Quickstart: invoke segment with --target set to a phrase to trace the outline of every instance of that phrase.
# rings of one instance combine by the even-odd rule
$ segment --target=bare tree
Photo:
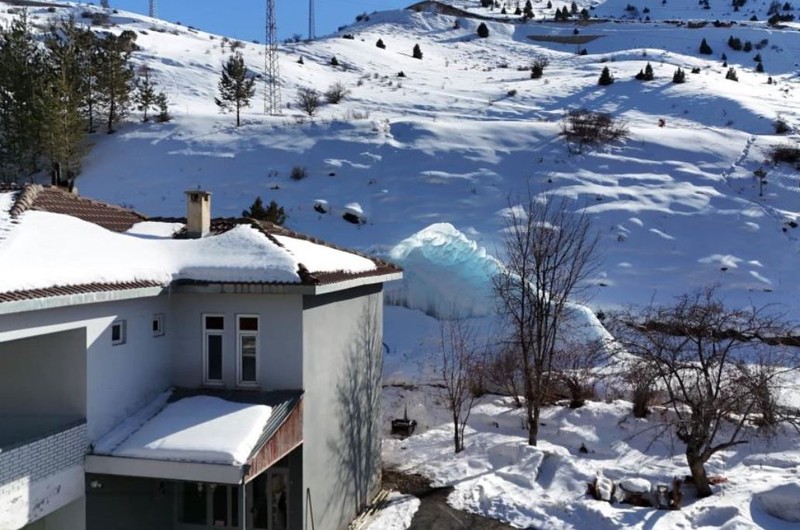
[[[492,392],[499,392],[513,398],[516,407],[520,408],[524,405],[522,397],[524,385],[522,378],[522,372],[520,356],[511,344],[503,342],[492,354],[487,356],[482,366],[482,372],[486,382]]]
[[[603,341],[596,340],[586,342],[568,341],[556,351],[553,362],[555,381],[565,390],[570,402],[570,408],[579,408],[585,405],[585,401],[595,395],[595,388],[598,381],[602,378],[602,373],[596,369],[605,364],[609,357]]]
[[[590,229],[590,221],[586,213],[570,211],[568,201],[550,196],[536,197],[529,188],[521,206],[511,204],[502,242],[502,270],[493,277],[493,288],[499,313],[507,322],[510,335],[508,339],[520,356],[528,427],[528,444],[537,445],[540,413],[552,381],[553,365],[560,325],[569,319],[568,299],[582,289],[587,278],[595,269],[598,243],[597,235]]]
[[[312,118],[321,105],[321,98],[320,93],[315,89],[306,87],[302,87],[298,90],[296,102],[299,108],[309,115]]]
[[[615,337],[627,351],[644,361],[657,377],[659,386],[665,392],[670,413],[669,420],[677,438],[686,445],[685,454],[692,478],[700,497],[710,496],[712,492],[704,464],[715,454],[746,442],[747,426],[759,413],[773,414],[768,420],[777,422],[778,414],[787,419],[796,419],[797,412],[777,407],[774,395],[784,373],[798,366],[792,346],[799,345],[793,329],[780,315],[770,314],[766,308],[731,309],[724,306],[712,287],[692,294],[679,297],[673,306],[649,307],[639,314],[629,313],[619,317],[628,330]]]
[[[438,374],[443,396],[453,421],[454,433],[454,452],[458,453],[464,450],[464,431],[472,409],[478,397],[476,379],[479,351],[477,346],[475,330],[462,318],[454,318],[440,323],[440,345],[437,362]]]

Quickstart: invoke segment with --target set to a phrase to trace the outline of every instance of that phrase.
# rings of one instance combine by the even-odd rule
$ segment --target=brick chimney
[[[196,190],[190,190],[185,192],[187,197],[187,234],[189,238],[200,238],[206,236],[210,232],[211,210],[211,193],[206,191]]]

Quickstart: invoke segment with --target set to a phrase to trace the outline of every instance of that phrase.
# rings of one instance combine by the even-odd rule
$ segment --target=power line
[[[265,113],[275,116],[281,114],[280,103],[280,80],[278,56],[277,26],[275,8],[275,0],[267,0],[267,5],[265,67]]]

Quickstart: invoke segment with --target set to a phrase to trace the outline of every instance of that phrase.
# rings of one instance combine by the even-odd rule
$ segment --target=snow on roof
[[[69,215],[29,209],[14,219],[9,213],[14,203],[15,193],[0,193],[0,261],[3,273],[0,277],[0,293],[95,283],[118,283],[140,281],[167,283],[183,279],[218,282],[301,283],[300,266],[312,272],[342,272],[354,275],[373,272],[377,267],[373,260],[311,241],[284,235],[269,236],[255,224],[236,223],[227,231],[198,239],[179,239],[172,236],[182,228],[182,223],[145,221],[137,223],[125,232],[113,232],[97,224]]]
[[[265,426],[272,413],[272,408],[265,405],[236,403],[209,396],[195,396],[181,399],[167,405],[151,419],[139,425],[135,423],[127,425],[130,435],[115,447],[101,439],[96,446],[95,453],[107,453],[112,456],[162,460],[234,465],[239,466],[244,464],[254,449]],[[113,436],[115,442],[119,440],[121,433],[113,431],[106,436]]]

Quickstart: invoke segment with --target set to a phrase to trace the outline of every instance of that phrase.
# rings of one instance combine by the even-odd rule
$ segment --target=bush
[[[784,119],[778,118],[774,125],[776,135],[777,134],[786,134],[790,132],[790,128]]]
[[[701,69],[698,67],[693,67],[691,71],[692,74],[697,74],[701,73]]]
[[[296,101],[298,107],[310,116],[314,115],[321,105],[321,101],[319,92],[312,88],[303,87],[298,90]]]
[[[381,49],[386,49],[386,46],[381,38],[380,37],[376,43],[376,47],[380,48]]]
[[[337,56],[333,56],[330,60],[330,65],[336,67],[334,66],[339,66],[340,63],[336,57]]]
[[[736,71],[734,67],[730,67],[727,72],[725,76],[726,79],[739,82],[738,81],[738,76]]]
[[[329,87],[324,94],[327,102],[331,104],[338,104],[349,95],[350,91],[344,87],[343,83],[337,82]]]
[[[543,76],[544,69],[549,65],[549,59],[543,57],[535,59],[532,65],[531,72],[531,79],[537,79]]]
[[[306,167],[302,166],[294,166],[290,173],[290,178],[295,181],[299,181],[307,178],[308,174]]]
[[[786,163],[795,164],[800,162],[800,147],[789,144],[783,144],[773,148],[770,153],[771,160],[775,163]]]
[[[727,43],[730,48],[736,51],[738,51],[742,49],[742,44],[740,39],[732,36],[730,36]]]
[[[707,55],[711,55],[713,52],[712,48],[709,46],[705,38],[703,38],[699,48],[699,53]]]
[[[412,53],[412,57],[416,59],[420,59],[420,61],[423,57],[423,54],[419,45],[420,44],[415,44]]]
[[[614,83],[614,79],[609,70],[608,67],[604,67],[598,80],[598,84],[602,86],[607,86]]]
[[[762,62],[758,62],[756,66],[756,72],[761,73],[765,72],[764,71],[764,67]]]
[[[579,109],[566,112],[562,122],[562,133],[567,141],[571,151],[573,151],[573,144],[577,149],[573,152],[581,152],[583,146],[602,144],[627,137],[628,133],[627,126],[623,119],[615,118],[607,113],[592,111],[585,109]]]
[[[744,52],[748,52],[752,51],[753,45],[752,47],[752,43],[750,41],[746,41],[743,46],[742,49]]]
[[[478,37],[483,38],[487,38],[489,35],[489,30],[485,23],[482,22],[478,27],[477,29],[477,33]]]
[[[677,68],[673,75],[673,83],[678,84],[680,84],[685,83],[686,79],[686,75],[684,71],[679,67],[680,68]]]

